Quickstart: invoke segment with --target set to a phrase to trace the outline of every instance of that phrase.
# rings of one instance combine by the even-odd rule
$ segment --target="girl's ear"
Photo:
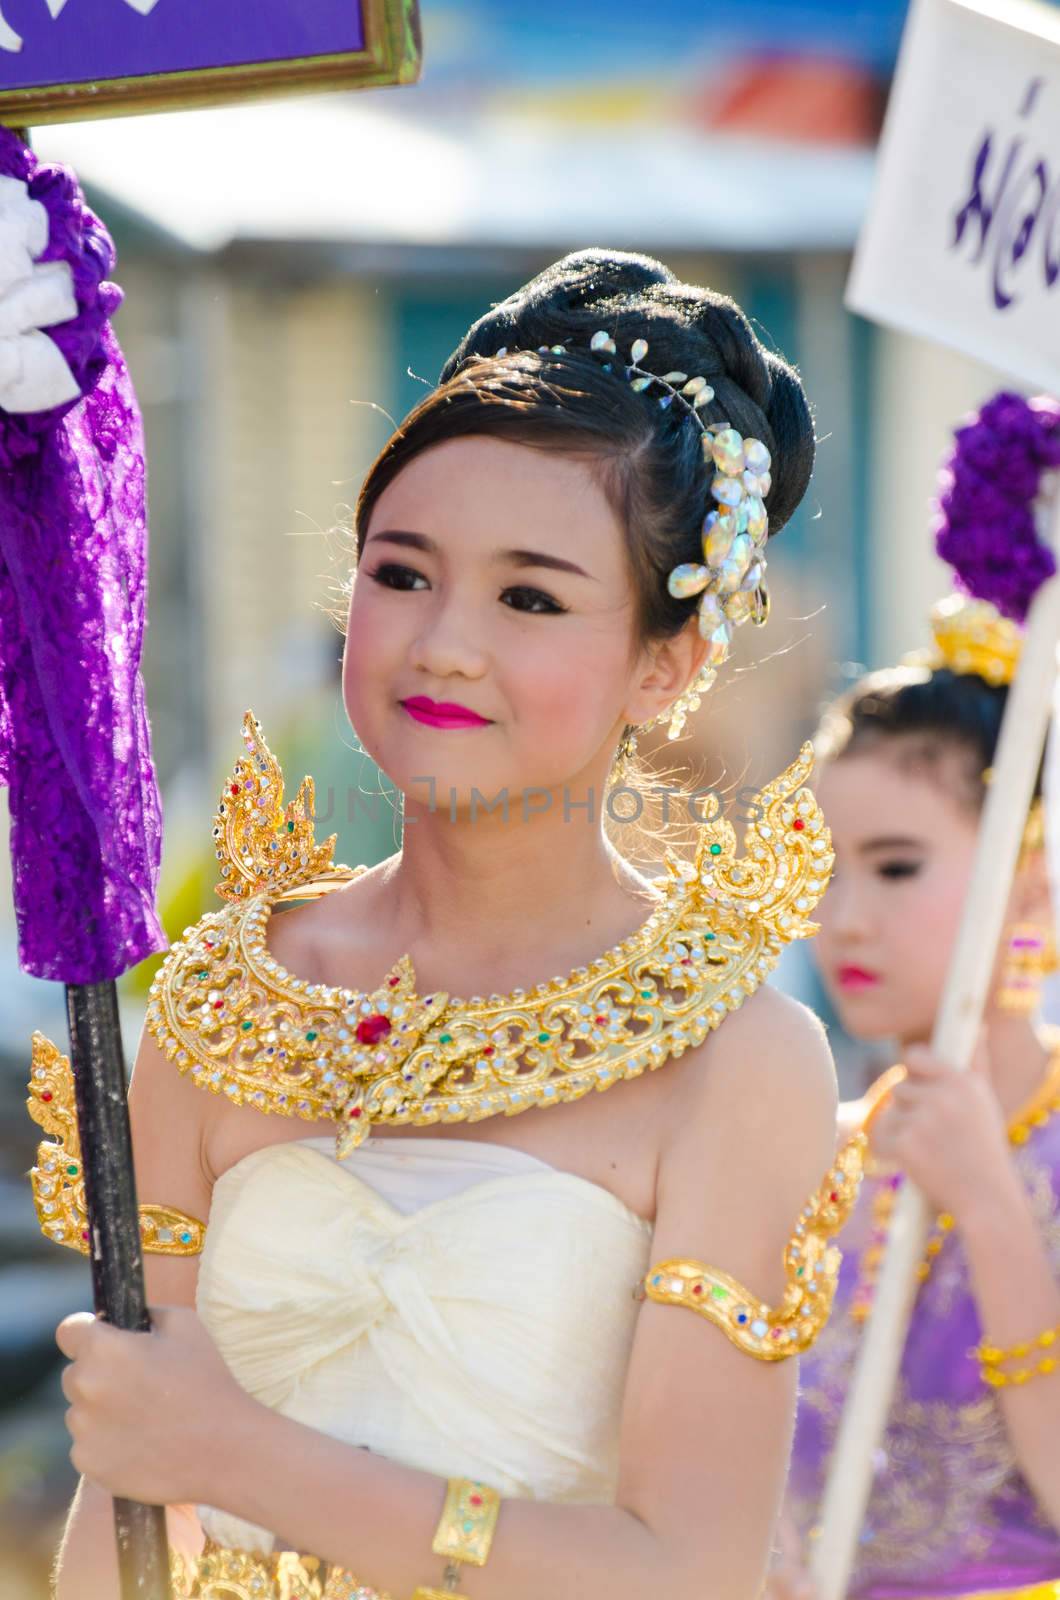
[[[641,673],[626,703],[623,714],[626,722],[638,725],[662,716],[691,683],[705,661],[707,644],[699,632],[694,616],[680,633],[647,646]]]

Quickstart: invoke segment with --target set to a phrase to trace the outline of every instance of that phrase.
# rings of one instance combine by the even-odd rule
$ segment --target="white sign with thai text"
[[[870,318],[957,348],[1033,386],[1060,393],[1060,9],[1035,0],[914,0],[888,110],[870,214],[860,236],[847,294],[848,306]]]

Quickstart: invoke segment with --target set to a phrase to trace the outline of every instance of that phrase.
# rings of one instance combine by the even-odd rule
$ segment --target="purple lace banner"
[[[71,983],[101,982],[115,977],[167,943],[154,908],[163,831],[140,671],[146,595],[146,504],[142,426],[133,388],[109,319],[122,296],[106,278],[114,263],[113,244],[67,169],[41,165],[13,135],[0,128],[0,179],[21,184],[48,214],[48,242],[35,264],[67,263],[76,300],[76,315],[45,331],[61,352],[80,395],[50,410],[27,414],[0,410],[0,782],[9,785],[14,893],[21,965],[35,976]]]

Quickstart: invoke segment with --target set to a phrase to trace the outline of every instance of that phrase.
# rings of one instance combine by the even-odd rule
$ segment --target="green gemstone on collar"
[[[652,998],[652,991],[647,989],[640,991],[642,998],[647,999]]]
[[[209,975],[208,970],[201,970],[198,974],[198,978],[200,981],[204,981],[208,979]]]
[[[307,1042],[313,1042],[317,1037],[316,1031],[310,1030],[305,1035]]]
[[[293,821],[288,821],[286,826],[289,833],[293,832],[295,828],[295,825]]]
[[[67,1175],[73,1177],[77,1176],[79,1169],[75,1163],[67,1166],[66,1171]]]
[[[543,1031],[538,1034],[537,1038],[539,1043],[544,1043],[549,1042],[551,1036],[547,1031]]]
[[[443,1033],[439,1038],[439,1042],[443,1044],[447,1044],[452,1042],[452,1035],[448,1033]]]
[[[720,844],[715,843],[709,846],[710,855],[717,856],[721,854],[722,848]]]
[[[242,1031],[248,1031],[252,1029],[253,1025],[252,1021],[244,1021],[241,1025]]]

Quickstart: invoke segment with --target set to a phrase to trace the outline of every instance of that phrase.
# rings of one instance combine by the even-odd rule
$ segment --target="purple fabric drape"
[[[1017,1588],[1060,1578],[1060,1534],[1046,1519],[1015,1463],[995,1394],[983,1384],[970,1353],[982,1335],[959,1232],[949,1233],[919,1293],[896,1394],[877,1461],[866,1521],[849,1590],[850,1600],[915,1600]],[[832,1320],[816,1347],[802,1360],[799,1411],[789,1493],[790,1510],[807,1537],[818,1517],[826,1474],[862,1331],[849,1312],[864,1252],[872,1247],[874,1201],[885,1179],[867,1179],[855,1213],[839,1242],[845,1255]],[[1014,1154],[1058,1274],[1060,1270],[1060,1116],[1055,1115]]]
[[[155,909],[161,842],[161,810],[152,760],[140,665],[146,597],[146,503],[142,425],[131,381],[109,320],[122,295],[106,278],[114,263],[113,244],[67,168],[41,165],[14,134],[0,128],[0,175],[22,181],[49,214],[49,243],[41,259],[69,262],[78,309],[76,317],[48,330],[77,381],[81,397],[52,411],[19,416],[0,410],[0,783],[9,786],[14,893],[21,966],[35,976],[71,983],[102,982],[116,976],[166,943]]]

